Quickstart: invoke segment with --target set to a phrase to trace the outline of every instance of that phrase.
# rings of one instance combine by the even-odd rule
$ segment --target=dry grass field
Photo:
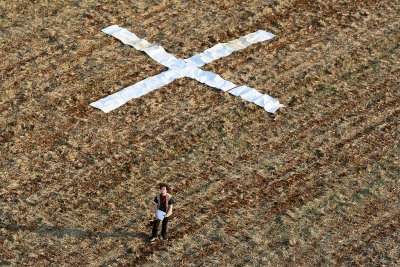
[[[400,104],[400,2],[391,0],[342,0],[338,1],[312,0],[177,1],[13,0],[0,3],[0,266],[400,266]],[[237,84],[245,84],[279,99],[286,106],[272,115],[255,105],[187,78],[183,78],[129,103],[107,114],[91,107],[90,103],[163,70],[162,66],[141,52],[99,31],[116,23],[181,58],[189,57],[221,42],[226,42],[259,29],[273,32],[277,37],[236,52],[203,67]],[[169,182],[177,201],[169,229],[170,240],[148,244],[154,195],[158,192],[157,184],[162,181]]]

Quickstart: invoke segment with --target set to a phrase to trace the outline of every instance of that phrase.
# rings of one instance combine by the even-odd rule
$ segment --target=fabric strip
[[[272,113],[274,113],[280,108],[284,106],[278,102],[280,101],[266,94],[263,94],[259,92],[253,88],[246,86],[241,86],[234,88],[228,92],[236,96],[239,96],[244,99],[255,104],[264,108],[267,112]]]
[[[104,112],[107,113],[123,105],[132,99],[138,98],[154,90],[166,85],[170,83],[176,79],[183,77],[180,73],[171,69],[150,77],[123,89],[117,92],[99,100],[90,104],[93,107],[100,109]]]
[[[260,42],[271,39],[275,36],[271,33],[261,30],[256,31],[258,32],[251,33],[235,40],[230,41],[226,43],[220,43],[204,51],[203,53],[197,54],[185,60],[185,61],[193,64],[199,67],[211,62],[220,58],[225,57],[236,51],[246,48],[251,45]]]
[[[116,25],[112,25],[102,30],[103,32],[116,38],[122,42],[144,52],[157,62],[169,68],[169,70],[145,79],[104,98],[90,104],[93,107],[98,108],[107,113],[119,107],[132,99],[140,97],[154,90],[166,85],[179,78],[184,77],[188,77],[194,79],[211,87],[226,91],[245,100],[253,103],[264,108],[268,112],[273,113],[278,109],[283,106],[278,100],[247,86],[239,86],[210,71],[204,71],[198,68],[217,59],[230,55],[234,52],[245,48],[253,44],[274,38],[273,34],[262,30],[246,35],[226,43],[220,43],[206,50],[202,53],[193,56],[185,60],[177,58],[173,55],[167,52],[160,46],[152,44],[145,40],[138,37],[133,33]]]

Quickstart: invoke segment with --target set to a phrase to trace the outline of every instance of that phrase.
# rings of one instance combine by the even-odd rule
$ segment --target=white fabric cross
[[[107,113],[119,107],[132,99],[137,98],[152,91],[170,83],[176,79],[184,77],[189,77],[207,85],[230,93],[262,107],[268,112],[273,113],[282,106],[277,99],[271,97],[245,85],[239,86],[231,82],[224,79],[215,73],[201,70],[200,67],[217,59],[230,55],[232,52],[246,48],[252,44],[270,39],[274,37],[274,35],[263,30],[259,30],[226,43],[220,43],[208,49],[185,60],[177,58],[173,55],[168,53],[160,46],[152,44],[143,39],[138,38],[135,34],[127,30],[116,25],[112,25],[102,30],[106,34],[113,36],[122,42],[148,54],[153,59],[159,63],[169,68],[168,70],[145,79],[104,98],[90,104],[91,106],[102,110]]]

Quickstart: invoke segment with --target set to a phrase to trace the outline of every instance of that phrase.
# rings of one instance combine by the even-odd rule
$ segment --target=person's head
[[[161,183],[159,184],[160,192],[163,196],[164,195],[170,190],[169,186],[165,183]]]

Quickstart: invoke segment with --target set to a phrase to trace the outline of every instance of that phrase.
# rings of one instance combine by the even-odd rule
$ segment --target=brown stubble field
[[[100,1],[18,1],[0,2],[0,143],[0,266],[192,266],[400,266],[400,213],[399,76],[400,4],[396,1],[295,1]],[[279,99],[286,106],[273,115],[241,99],[186,78],[174,82],[107,114],[90,107],[90,103],[163,70],[161,66],[146,55],[100,32],[102,28],[116,23],[183,59],[219,43],[226,42],[259,29],[270,31],[277,35],[275,39],[254,45],[203,67],[237,84],[245,84]],[[169,181],[177,201],[168,242],[147,243],[154,195],[159,181]]]

